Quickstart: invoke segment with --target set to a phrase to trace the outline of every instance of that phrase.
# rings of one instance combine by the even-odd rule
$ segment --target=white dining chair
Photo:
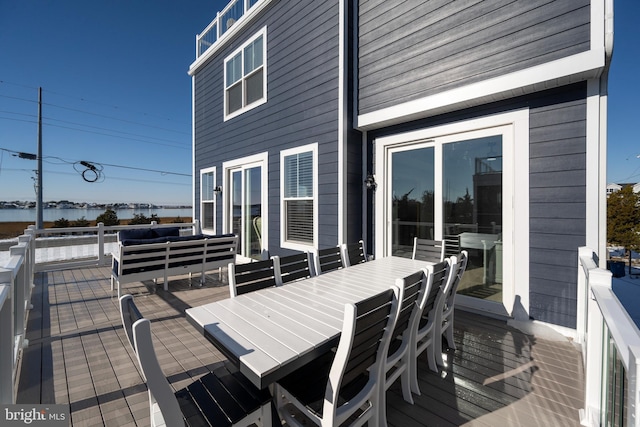
[[[271,406],[272,398],[268,390],[259,390],[239,372],[231,373],[219,376],[212,372],[205,374],[184,388],[174,393],[161,368],[153,344],[149,320],[143,317],[133,300],[133,296],[126,294],[119,299],[122,324],[128,340],[136,356],[142,375],[146,382],[149,396],[150,414],[150,424],[154,426],[183,427],[187,425],[203,425],[245,427],[256,423],[260,426],[271,426],[272,420]]]
[[[441,322],[441,315],[444,302],[444,290],[448,282],[451,280],[452,272],[455,271],[456,265],[451,263],[451,259],[449,258],[439,263],[427,266],[428,275],[428,279],[431,283],[427,285],[429,291],[424,294],[423,300],[419,303],[421,308],[421,315],[417,331],[414,337],[414,343],[411,344],[410,368],[411,386],[411,391],[416,394],[420,395],[420,391],[417,378],[417,358],[426,350],[428,366],[433,372],[438,372],[438,367],[436,355],[436,340],[440,339],[438,322]]]
[[[456,349],[453,332],[454,317],[455,301],[457,290],[467,266],[468,260],[468,255],[467,251],[462,251],[456,256],[451,258],[453,264],[457,265],[457,269],[452,276],[452,279],[448,285],[448,289],[444,289],[444,300],[441,317],[440,328],[440,334],[444,336],[447,342],[448,347],[454,350]],[[442,340],[436,340],[436,361],[440,366],[444,366],[444,361],[442,355]]]
[[[411,346],[414,342],[421,314],[419,302],[427,291],[427,273],[424,269],[413,274],[396,280],[396,285],[401,291],[400,307],[386,358],[383,362],[381,378],[379,406],[380,412],[380,426],[386,427],[386,392],[397,379],[401,378],[401,387],[404,400],[410,404],[414,403],[411,391],[410,360],[412,353]]]
[[[273,389],[280,417],[290,426],[305,426],[300,418],[290,412],[286,404],[291,404],[314,423],[320,426],[342,426],[346,425],[361,426],[366,422],[369,426],[375,427],[379,426],[379,391],[382,365],[388,351],[389,342],[397,314],[400,291],[397,287],[393,286],[387,290],[357,303],[345,305],[342,333],[335,353],[331,351],[300,368],[278,381]]]

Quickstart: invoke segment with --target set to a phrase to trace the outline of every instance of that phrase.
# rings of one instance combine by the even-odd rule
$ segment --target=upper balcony
[[[254,7],[257,3],[264,2],[264,0],[231,0],[223,10],[217,13],[215,18],[201,33],[196,36],[196,59],[205,53],[210,47],[215,45],[231,28],[234,25]]]

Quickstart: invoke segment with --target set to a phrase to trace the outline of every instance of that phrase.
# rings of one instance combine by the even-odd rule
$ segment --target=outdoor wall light
[[[371,174],[369,174],[364,181],[365,184],[368,190],[375,190],[377,186],[377,184],[373,175]]]
[[[216,186],[214,189],[214,193],[217,195],[222,193],[222,187],[220,186]]]

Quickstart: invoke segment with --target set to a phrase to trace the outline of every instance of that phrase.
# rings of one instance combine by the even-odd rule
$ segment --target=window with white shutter
[[[317,145],[314,144],[283,151],[281,155],[281,178],[282,200],[281,212],[282,224],[282,246],[294,249],[301,249],[305,250],[315,247],[317,232]]]

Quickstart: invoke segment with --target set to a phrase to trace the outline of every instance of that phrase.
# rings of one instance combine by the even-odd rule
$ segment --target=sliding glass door
[[[225,197],[227,213],[226,231],[239,236],[238,256],[254,259],[261,259],[264,250],[263,237],[263,221],[265,216],[264,207],[264,198],[266,194],[263,166],[262,162],[252,162],[225,168],[227,185],[228,189]]]
[[[385,178],[378,201],[382,209],[377,216],[383,221],[376,229],[376,240],[380,239],[384,255],[411,257],[414,237],[444,241],[447,255],[455,254],[463,250],[469,253],[469,265],[457,293],[490,304],[497,303],[511,311],[515,294],[510,282],[505,297],[505,246],[512,247],[512,227],[504,228],[505,223],[513,224],[513,210],[511,204],[513,184],[504,185],[514,178],[506,175],[503,169],[503,153],[506,147],[511,151],[512,129],[509,125],[467,132],[451,133],[429,138],[404,140],[401,136],[388,137],[378,141],[380,152],[377,156],[377,164],[384,168],[376,174]]]

